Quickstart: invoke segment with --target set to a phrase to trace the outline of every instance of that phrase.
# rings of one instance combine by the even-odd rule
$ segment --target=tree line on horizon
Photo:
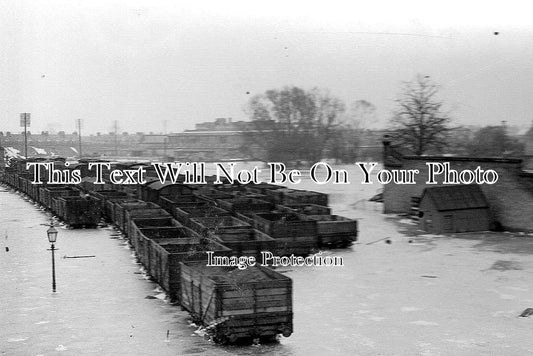
[[[315,162],[327,157],[345,163],[352,163],[361,157],[360,141],[367,132],[367,123],[377,121],[376,106],[365,100],[356,100],[347,108],[345,103],[326,89],[315,88],[307,90],[294,86],[286,86],[280,89],[270,89],[249,99],[246,108],[246,112],[252,124],[243,134],[242,152],[254,160],[273,162],[277,161],[297,164],[301,162]],[[444,109],[444,104],[438,97],[440,87],[427,76],[418,75],[414,80],[402,83],[395,108],[388,122],[387,132],[392,139],[393,144],[407,154],[416,155],[430,155],[449,154],[479,157],[521,157],[524,153],[524,144],[516,137],[509,134],[505,125],[483,127],[478,129],[470,127],[454,126],[450,113]]]

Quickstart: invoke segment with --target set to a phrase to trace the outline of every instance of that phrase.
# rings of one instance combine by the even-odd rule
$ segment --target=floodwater
[[[361,177],[353,167],[344,167],[350,172],[350,185],[318,185],[308,179],[293,187],[328,192],[333,213],[359,219],[360,240],[349,248],[323,252],[344,258],[343,267],[292,267],[279,270],[293,278],[294,334],[274,344],[246,346],[218,346],[203,338],[179,306],[170,305],[157,285],[146,278],[125,240],[111,227],[88,230],[73,230],[59,227],[56,257],[57,292],[53,294],[51,283],[51,256],[45,230],[50,216],[22,196],[7,188],[0,187],[0,236],[4,242],[0,252],[0,354],[11,355],[357,355],[521,355],[533,353],[533,317],[517,317],[524,309],[533,307],[533,236],[506,234],[476,234],[451,237],[424,235],[411,236],[401,231],[413,227],[409,221],[382,215],[379,205],[363,201],[377,192],[379,185],[361,185]],[[75,256],[96,256],[83,258],[64,258]]]

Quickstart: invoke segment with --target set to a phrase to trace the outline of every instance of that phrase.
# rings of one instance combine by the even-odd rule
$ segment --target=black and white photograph
[[[533,25],[529,2],[403,1],[288,1],[2,0],[0,8],[0,355],[237,355],[366,355],[533,355]]]

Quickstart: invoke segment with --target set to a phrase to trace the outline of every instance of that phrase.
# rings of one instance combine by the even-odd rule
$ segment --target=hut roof
[[[441,186],[425,188],[421,200],[427,197],[433,202],[438,212],[439,211],[459,210],[470,209],[489,208],[486,198],[478,185],[473,184],[471,185],[463,185]]]

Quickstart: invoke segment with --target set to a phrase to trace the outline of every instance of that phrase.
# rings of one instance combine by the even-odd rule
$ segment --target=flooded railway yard
[[[379,205],[364,201],[375,193],[375,186],[316,185],[308,180],[292,188],[320,191],[329,195],[332,213],[359,220],[358,241],[348,248],[324,250],[322,254],[343,257],[343,266],[328,267],[318,266],[287,267],[275,269],[293,280],[294,331],[292,335],[275,343],[244,346],[222,346],[205,339],[197,326],[193,325],[188,312],[169,302],[163,290],[145,274],[128,242],[119,231],[110,226],[93,229],[69,229],[60,225],[57,243],[56,262],[57,292],[53,294],[51,286],[51,260],[45,225],[49,222],[50,215],[26,197],[6,186],[0,187],[0,223],[4,246],[0,260],[2,275],[0,354],[11,355],[97,354],[102,355],[389,355],[467,355],[486,354],[521,355],[533,352],[533,341],[530,337],[533,317],[518,317],[524,309],[533,307],[533,237],[526,234],[494,233],[459,234],[452,237],[423,234],[408,220],[381,214]],[[95,256],[82,258],[68,258],[76,256]]]

